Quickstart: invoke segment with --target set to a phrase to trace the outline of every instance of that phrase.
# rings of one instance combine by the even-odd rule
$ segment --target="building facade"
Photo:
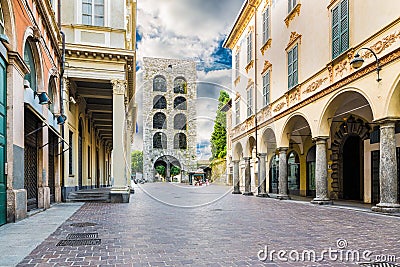
[[[187,181],[189,172],[195,172],[197,168],[196,157],[196,112],[195,101],[197,94],[196,77],[196,66],[195,62],[188,60],[167,59],[155,58],[144,58],[143,125],[143,162],[144,178],[149,181],[154,181],[157,173],[155,169],[158,166],[164,166],[166,170],[166,179],[171,182],[171,170],[173,166],[178,167],[181,171],[181,175],[178,175],[178,181]]]
[[[63,89],[65,102],[64,107],[67,120],[63,134],[68,143],[63,157],[64,167],[64,197],[67,198],[70,192],[82,189],[112,186],[111,195],[111,202],[127,202],[129,198],[130,174],[130,149],[133,138],[136,120],[135,90],[136,62],[135,50],[136,6],[136,0],[74,0],[72,1],[63,1],[62,30],[65,34],[65,68]]]
[[[237,93],[232,105],[232,155],[231,162],[235,192],[269,194],[285,200],[292,195],[311,196],[314,203],[328,203],[336,199],[354,200],[372,204],[375,211],[398,212],[399,208],[400,110],[398,103],[400,92],[400,20],[398,14],[400,3],[394,0],[384,1],[378,5],[376,1],[334,0],[313,1],[297,0],[246,0],[223,46],[232,49],[233,88]]]
[[[0,102],[0,225],[25,218],[30,210],[40,208],[44,209],[49,208],[51,203],[61,201],[60,163],[59,156],[62,139],[60,126],[57,121],[61,114],[60,71],[61,53],[59,47],[61,37],[57,23],[55,5],[49,1],[39,1],[1,0],[0,6]]]

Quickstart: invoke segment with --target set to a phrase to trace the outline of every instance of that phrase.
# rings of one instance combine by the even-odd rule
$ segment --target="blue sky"
[[[154,57],[192,59],[197,62],[198,76],[198,99],[196,105],[202,116],[198,120],[197,146],[198,156],[204,159],[210,156],[209,140],[212,130],[218,102],[219,90],[223,89],[228,91],[231,86],[231,52],[221,47],[243,3],[243,0],[141,0],[137,2],[137,32],[138,86],[140,88],[142,57]],[[141,142],[140,138],[136,138],[136,148],[140,149]],[[140,108],[140,94],[136,98]],[[141,114],[139,110],[138,121],[141,122]]]

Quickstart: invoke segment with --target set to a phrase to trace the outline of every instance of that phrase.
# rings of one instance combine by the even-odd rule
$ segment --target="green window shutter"
[[[269,8],[267,8],[263,14],[263,43],[265,43],[269,38]]]
[[[293,82],[292,71],[293,73],[293,68],[292,64],[293,60],[292,56],[293,52],[291,49],[288,53],[288,88],[290,89],[292,86]]]
[[[292,8],[291,9],[292,4],[291,6],[291,0],[288,0],[288,12],[289,14]]]
[[[342,53],[348,49],[349,47],[349,25],[348,6],[348,0],[343,0],[340,4],[340,39],[341,47],[340,52]]]
[[[340,26],[339,13],[340,9],[338,4],[332,11],[332,58],[336,58],[340,53]]]
[[[293,49],[293,84],[291,85],[296,86],[298,82],[298,57],[297,44]]]
[[[269,100],[270,84],[270,71],[269,71],[265,74],[264,79],[264,105],[268,105],[269,104]]]

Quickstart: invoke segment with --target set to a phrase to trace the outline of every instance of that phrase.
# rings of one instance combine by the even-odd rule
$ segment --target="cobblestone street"
[[[86,203],[17,266],[184,266],[348,266],[356,262],[337,255],[336,261],[330,261],[328,253],[322,254],[323,249],[359,251],[361,262],[363,253],[370,250],[367,256],[373,260],[378,256],[397,256],[397,262],[400,262],[400,237],[399,233],[400,217],[386,216],[372,213],[326,206],[317,206],[305,202],[281,201],[275,199],[251,197],[230,194],[228,187],[212,185],[207,187],[180,187],[163,183],[141,185],[137,187],[128,204]],[[97,233],[101,243],[87,246],[57,246],[58,241],[67,239],[67,235],[72,233]],[[321,262],[295,261],[297,253],[289,250],[295,250],[300,254],[305,250],[314,250],[317,258],[324,257]],[[265,250],[266,245],[273,256],[273,262],[268,258],[263,262],[257,257],[266,255],[259,250]],[[273,251],[284,250],[288,253],[281,260]],[[92,223],[78,227],[72,223]]]

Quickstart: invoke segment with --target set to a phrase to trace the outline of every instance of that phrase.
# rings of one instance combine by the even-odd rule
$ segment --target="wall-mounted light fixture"
[[[381,69],[379,60],[377,56],[373,50],[369,48],[363,48],[360,48],[353,58],[350,63],[353,68],[356,69],[360,68],[363,64],[364,63],[364,59],[359,55],[359,52],[364,49],[370,51],[374,56],[376,60],[376,64],[377,80],[378,82],[382,80],[379,75],[379,73]]]
[[[46,92],[42,92],[38,93],[39,92],[34,91],[34,97],[35,99],[37,95],[38,96],[39,102],[39,104],[43,105],[47,104],[51,104],[51,102],[49,98],[47,93]]]
[[[62,114],[58,116],[57,117],[57,124],[59,125],[63,125],[65,122],[67,118],[66,115]]]

